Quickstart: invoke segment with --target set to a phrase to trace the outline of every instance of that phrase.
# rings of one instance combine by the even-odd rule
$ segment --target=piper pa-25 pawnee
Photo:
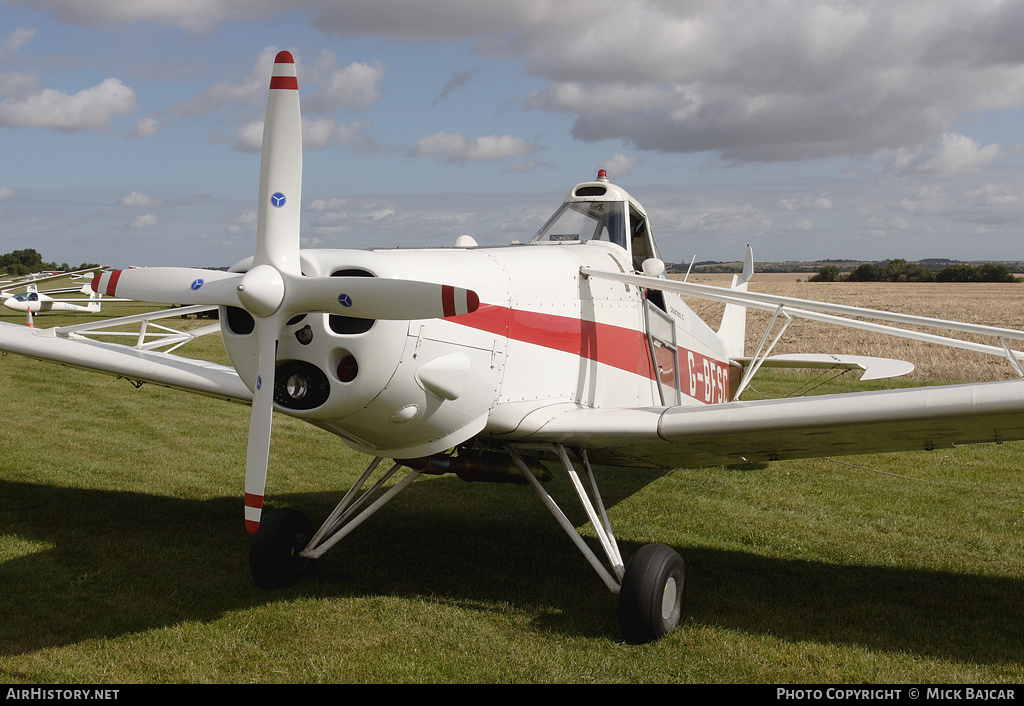
[[[293,57],[281,51],[271,77],[262,155],[255,254],[224,272],[160,266],[98,273],[92,286],[99,294],[186,306],[163,315],[219,306],[219,328],[233,368],[151,350],[141,334],[135,347],[92,340],[92,324],[46,329],[0,325],[0,350],[251,404],[245,471],[244,516],[251,537],[250,566],[255,583],[268,590],[297,581],[319,557],[422,474],[453,473],[469,481],[520,481],[532,486],[611,592],[618,593],[620,630],[627,641],[637,643],[661,638],[678,626],[684,603],[684,562],[676,551],[660,543],[644,546],[626,563],[621,556],[596,482],[593,466],[629,468],[690,466],[919,449],[1024,438],[1024,381],[878,391],[782,400],[738,401],[752,374],[761,366],[842,366],[883,377],[908,371],[899,361],[836,356],[771,356],[775,323],[802,317],[1002,355],[1022,378],[1024,354],[1010,347],[1024,332],[764,295],[746,291],[753,264],[748,250],[745,272],[728,289],[667,279],[643,207],[604,175],[572,188],[560,208],[529,244],[482,248],[465,235],[448,249],[299,250],[301,167],[300,101]],[[373,459],[319,529],[297,510],[279,507],[262,518],[273,410],[324,428]],[[598,538],[586,542],[544,487],[545,461],[566,471]],[[745,311],[751,307],[776,312],[755,356],[744,356]],[[725,314],[716,332],[682,301],[681,294],[725,302]],[[993,336],[991,346],[918,331],[919,326]],[[159,314],[117,318],[150,322]]]

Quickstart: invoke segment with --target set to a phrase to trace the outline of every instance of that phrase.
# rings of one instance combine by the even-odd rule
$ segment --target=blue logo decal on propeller
[[[283,207],[286,201],[286,198],[284,194],[280,192],[275,192],[271,197],[271,203],[274,207],[279,208]]]
[[[195,291],[202,287],[204,283],[204,279],[196,279],[190,286],[191,290]]]
[[[352,300],[350,296],[344,293],[343,293],[338,296],[338,301],[342,306],[346,307],[350,307],[352,304]]]

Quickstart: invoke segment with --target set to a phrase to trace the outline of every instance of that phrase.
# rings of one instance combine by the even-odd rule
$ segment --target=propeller
[[[301,120],[297,76],[292,54],[284,50],[277,55],[271,78],[262,149],[256,250],[251,268],[243,274],[193,268],[161,267],[106,271],[95,275],[91,287],[97,293],[165,304],[200,304],[241,307],[254,317],[258,358],[247,444],[245,480],[245,525],[250,534],[258,530],[266,484],[271,434],[277,341],[287,321],[300,312],[325,312],[359,318],[408,320],[462,315],[476,310],[480,300],[474,291],[449,285],[400,279],[356,277],[306,277],[301,274],[299,254],[302,156]]]

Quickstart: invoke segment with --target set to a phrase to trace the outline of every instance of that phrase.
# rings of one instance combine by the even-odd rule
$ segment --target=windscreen
[[[604,240],[615,243],[626,249],[625,215],[624,202],[579,202],[564,204],[530,242],[579,242],[593,240]]]

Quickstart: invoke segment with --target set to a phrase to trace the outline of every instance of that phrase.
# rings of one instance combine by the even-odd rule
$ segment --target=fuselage
[[[357,319],[321,313],[295,317],[278,339],[275,392],[277,409],[332,431],[364,453],[398,458],[418,458],[445,451],[481,434],[510,439],[526,434],[564,407],[640,407],[727,401],[730,383],[728,356],[721,339],[674,294],[651,296],[640,288],[581,275],[583,267],[632,273],[638,265],[629,248],[611,238],[569,239],[561,238],[499,247],[467,247],[384,250],[302,250],[299,257],[305,276],[336,276],[344,293],[344,278],[368,276],[445,283],[476,291],[481,304],[475,312],[455,317],[406,321]],[[256,356],[250,316],[238,309],[221,311],[222,329],[227,350],[242,379],[252,388],[256,377]]]

